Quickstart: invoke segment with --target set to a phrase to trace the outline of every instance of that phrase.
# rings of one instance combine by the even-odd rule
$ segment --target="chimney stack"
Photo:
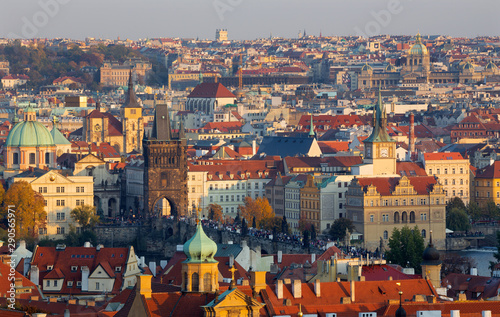
[[[292,290],[294,298],[302,298],[302,284],[301,280],[293,280]]]
[[[283,299],[283,280],[278,280],[276,284],[275,288],[277,299]]]
[[[320,280],[318,279],[316,279],[314,285],[314,289],[316,296],[317,297],[321,297],[320,282]]]
[[[138,280],[137,281],[136,288],[136,292],[141,295],[143,295],[147,299],[151,298],[152,289],[151,288],[151,283],[152,275],[146,275],[142,274],[137,276]]]
[[[281,264],[282,260],[282,251],[278,251],[277,254],[277,263],[280,264]]]
[[[409,139],[409,155],[411,162],[413,159],[413,158],[415,150],[415,140],[414,121],[414,116],[413,112],[411,113],[410,114],[410,126],[409,130],[410,134]]]
[[[352,279],[350,283],[351,295],[351,302],[354,303],[355,301],[355,283]]]

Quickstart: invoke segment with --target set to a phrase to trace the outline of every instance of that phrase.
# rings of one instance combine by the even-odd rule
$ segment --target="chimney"
[[[256,155],[256,141],[255,138],[252,142],[252,156]]]
[[[485,310],[487,311],[482,311],[482,317],[491,317],[492,315],[490,310]]]
[[[87,266],[82,266],[81,269],[82,274],[81,289],[83,291],[88,291],[88,287],[89,269]]]
[[[476,276],[478,275],[478,271],[476,267],[472,267],[470,271],[470,275]]]
[[[311,255],[311,264],[315,262],[316,260],[316,255],[317,254],[313,253]]]
[[[251,271],[250,274],[250,284],[255,290],[259,294],[260,290],[265,289],[267,285],[266,282],[266,271]]]
[[[160,263],[161,268],[164,269],[168,263],[168,261],[166,260],[161,260]]]
[[[149,275],[141,274],[136,277],[138,277],[136,286],[136,290],[137,294],[143,295],[147,299],[151,298],[152,289],[151,288],[151,283],[152,275]]]
[[[84,247],[86,248],[90,248],[91,246],[90,241],[89,243],[88,241],[84,243]]]
[[[292,291],[294,299],[295,298],[302,298],[302,284],[301,280],[293,280]]]
[[[413,156],[415,151],[415,140],[414,121],[414,114],[412,113],[410,113],[410,126],[409,130],[410,134],[409,139],[409,148],[410,160],[413,160]]]
[[[278,280],[275,286],[275,288],[277,299],[283,299],[283,280]]]
[[[229,267],[233,267],[234,265],[234,256],[232,253],[229,257]]]
[[[26,242],[25,240],[21,240],[19,243],[18,249],[19,248],[27,249],[26,248]]]
[[[350,284],[351,294],[351,302],[354,303],[355,301],[355,281],[351,280]]]
[[[68,309],[67,308],[64,312],[64,317],[70,317],[70,310]]]
[[[38,286],[39,284],[39,269],[36,265],[32,265],[31,267],[31,271],[30,278],[31,282]]]
[[[143,256],[141,256],[140,259],[139,263],[140,261],[140,266],[142,267],[146,266],[145,261],[145,257]]]
[[[450,317],[460,317],[460,310],[451,310],[450,313]]]
[[[155,275],[156,277],[156,262],[154,261],[150,261],[149,264],[149,268],[151,271],[154,277]]]
[[[318,279],[316,279],[314,285],[314,289],[316,296],[317,297],[321,297],[320,282],[320,280]]]
[[[278,251],[277,256],[277,263],[280,264],[282,263],[282,251]]]

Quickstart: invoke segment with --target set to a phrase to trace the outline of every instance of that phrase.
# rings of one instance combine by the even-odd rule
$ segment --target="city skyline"
[[[500,3],[490,0],[475,3],[463,0],[459,1],[446,0],[435,3],[429,0],[418,1],[392,0],[382,1],[330,2],[315,0],[304,6],[302,1],[295,0],[289,1],[277,0],[270,2],[250,2],[239,0],[223,0],[205,1],[195,0],[179,2],[151,0],[144,4],[127,0],[118,2],[113,0],[102,3],[95,0],[90,0],[83,3],[70,0],[42,0],[31,3],[11,2],[3,4],[0,36],[12,38],[64,38],[83,39],[87,37],[132,39],[162,37],[170,37],[214,39],[215,29],[221,28],[228,29],[230,40],[250,40],[272,36],[291,38],[297,37],[305,29],[308,35],[339,36],[355,35],[370,36],[382,34],[395,35],[421,33],[425,35],[447,35],[455,37],[471,37],[496,35],[491,21],[495,18],[494,14],[500,7]]]

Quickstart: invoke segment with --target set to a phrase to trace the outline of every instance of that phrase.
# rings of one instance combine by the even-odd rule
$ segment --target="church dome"
[[[421,38],[420,34],[417,34],[416,39],[416,43],[411,47],[409,51],[409,55],[424,55],[428,54],[428,51],[425,45],[421,42]]]
[[[397,70],[395,66],[391,64],[388,64],[385,70],[387,71],[385,72],[396,72]]]
[[[499,68],[491,61],[485,66],[485,70],[496,70]]]
[[[54,128],[50,131],[50,133],[54,141],[54,144],[59,145],[66,145],[71,144],[64,136],[56,127],[52,127]]]
[[[6,146],[17,147],[26,147],[49,146],[54,146],[54,140],[51,134],[47,128],[42,124],[36,121],[32,121],[28,120],[17,123],[9,133],[6,142]]]
[[[402,306],[400,306],[397,310],[395,314],[395,317],[406,317],[406,312]]]
[[[422,265],[437,265],[441,264],[440,258],[440,254],[438,250],[434,248],[434,246],[432,242],[432,232],[429,243],[429,244],[423,253],[423,260]]]
[[[217,247],[216,243],[207,236],[204,231],[202,227],[201,222],[199,222],[196,229],[196,232],[193,237],[186,242],[183,247],[183,250],[187,257],[186,263],[215,262],[214,256],[217,251]]]
[[[367,63],[365,63],[361,69],[361,71],[373,71],[373,68]]]

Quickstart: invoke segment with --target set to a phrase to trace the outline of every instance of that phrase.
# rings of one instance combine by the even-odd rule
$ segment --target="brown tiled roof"
[[[379,193],[383,196],[390,196],[400,181],[400,178],[392,177],[382,177],[366,178],[357,178],[362,188],[367,189],[365,188],[371,185],[374,185]],[[434,184],[436,184],[436,179],[432,176],[417,176],[415,177],[408,177],[410,183],[414,188],[418,195],[427,195],[432,189]]]
[[[236,98],[236,96],[232,93],[224,86],[220,83],[201,83],[195,87],[191,93],[189,94],[187,98]]]
[[[495,161],[493,164],[486,167],[477,171],[476,174],[476,178],[485,178],[487,179],[500,178],[500,161]]]

